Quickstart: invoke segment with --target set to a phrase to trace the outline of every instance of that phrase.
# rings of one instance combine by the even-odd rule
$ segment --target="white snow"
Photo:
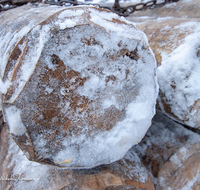
[[[192,33],[185,38],[183,43],[170,54],[162,53],[162,62],[160,67],[158,67],[158,80],[161,91],[165,94],[166,99],[170,105],[172,111],[180,120],[185,121],[186,124],[194,127],[198,127],[199,120],[195,114],[197,114],[190,111],[196,100],[200,99],[200,93],[199,89],[200,83],[200,58],[196,55],[200,47],[200,24],[195,22],[188,22],[188,23],[177,26],[181,31],[187,29]],[[176,86],[175,88],[172,86]]]
[[[3,83],[1,79],[1,76],[0,78],[0,112],[2,109],[2,94],[5,94],[6,93],[8,88],[11,84],[10,81],[7,80],[7,81]]]
[[[198,183],[200,178],[200,170],[198,170],[198,173],[194,176],[192,176],[192,180],[188,181],[188,182],[185,186],[180,189],[181,190],[190,190],[191,189],[192,190],[195,183]]]
[[[28,189],[30,188],[34,190],[41,189],[48,189],[46,190],[56,189],[64,185],[69,188],[71,184],[72,184],[83,174],[79,174],[81,170],[77,171],[77,173],[72,170],[70,170],[54,167],[47,165],[43,165],[35,162],[29,161],[13,140],[10,136],[9,139],[9,143],[8,150],[6,158],[6,162],[4,164],[8,166],[8,170],[12,167],[12,175],[9,177],[13,179],[13,185],[15,190]],[[146,183],[148,179],[148,172],[146,168],[142,164],[139,158],[135,152],[131,148],[126,154],[124,158],[119,162],[115,162],[109,165],[109,172],[117,172],[127,179],[141,182]],[[104,169],[94,168],[93,171],[104,171]],[[124,163],[122,168],[120,163]],[[4,177],[6,176],[1,176]]]
[[[28,11],[26,9],[26,17],[24,17],[24,15],[25,11],[21,11],[18,16],[19,16],[18,20],[22,19],[21,25],[17,22],[14,23],[10,21],[13,16],[11,12],[15,10],[12,10],[8,13],[5,12],[5,14],[0,14],[1,23],[0,30],[0,42],[1,40],[0,47],[0,55],[1,59],[0,70],[0,77],[2,78],[10,53],[10,52],[20,39],[25,35],[37,24],[38,20],[36,19],[29,19],[35,16],[37,19],[37,16],[40,12],[40,21],[46,18],[52,14],[59,11],[63,9],[63,7],[53,6],[52,5],[50,9],[48,6],[41,6],[37,7],[37,12],[34,12],[35,10],[31,4],[29,4],[25,6]],[[10,16],[5,16],[8,14]],[[47,13],[46,9],[47,10],[49,11]]]
[[[119,106],[117,102],[115,97],[113,96],[111,96],[111,97],[105,100],[104,100],[102,104],[103,104],[103,109],[106,109],[113,105],[117,108],[119,109]]]
[[[22,123],[20,110],[15,106],[12,106],[8,108],[5,108],[5,114],[6,120],[9,126],[10,132],[11,133],[15,135],[22,135],[26,132],[26,128],[23,123]]]
[[[100,80],[100,78],[98,76],[94,75],[92,75],[89,80],[88,79],[83,87],[79,87],[78,90],[78,91],[80,94],[85,96],[91,99],[91,100],[95,97],[94,95],[98,92],[96,91],[100,91],[104,89],[105,87],[105,80]]]
[[[8,169],[12,167],[13,167],[12,172],[12,176],[10,176],[14,179],[19,179],[15,181],[14,180],[15,188],[16,190],[27,189],[31,187],[34,189],[39,189],[45,185],[46,184],[48,184],[48,178],[50,175],[49,171],[50,167],[35,162],[29,161],[23,153],[16,144],[10,136],[9,141],[9,146],[7,156],[7,162],[9,159],[10,163],[8,164]]]
[[[46,91],[50,94],[53,90],[53,88],[46,87]]]
[[[174,2],[172,3],[167,4],[163,7],[168,8],[172,8],[178,5],[176,4],[178,3]]]
[[[74,27],[76,24],[76,22],[71,19],[67,19],[62,23],[58,22],[60,27],[60,29],[66,29],[64,28]]]
[[[80,16],[85,12],[82,10],[66,10],[62,12],[61,12],[58,17],[59,20],[63,20],[64,19],[65,21],[66,17],[73,17]]]
[[[135,28],[137,27],[133,28],[134,24],[130,22],[126,22],[128,21],[122,18],[124,17],[120,18],[117,14],[113,14],[113,16],[109,15],[111,14],[106,12],[105,13],[99,12],[95,10],[93,10],[91,14],[91,21],[103,27],[109,32],[115,32],[117,36],[121,36],[122,34],[128,38],[133,38],[137,40],[145,39],[147,44],[148,42],[146,35],[143,34],[145,33],[137,33],[135,32],[139,29]],[[111,19],[117,19],[117,18],[126,23],[128,23],[122,27],[118,27],[120,26],[116,23],[110,22],[108,22],[113,20]],[[128,24],[130,25],[127,25]]]
[[[67,159],[72,159],[72,165],[74,160],[82,165],[85,164],[86,166],[90,163],[94,163],[97,165],[102,164],[104,160],[110,157],[111,161],[109,162],[123,158],[126,153],[133,145],[138,143],[145,134],[148,128],[151,124],[150,120],[146,119],[151,117],[155,114],[150,112],[143,113],[147,110],[152,110],[151,105],[143,104],[141,103],[137,108],[138,104],[134,105],[129,105],[126,112],[126,118],[122,121],[117,124],[111,131],[101,133],[92,138],[86,137],[86,134],[79,135],[78,137],[74,136],[63,141],[63,145],[69,148],[64,151],[59,152],[54,158],[57,162],[61,162]],[[72,145],[73,143],[82,144],[77,153]],[[67,164],[62,165],[70,167],[71,163]],[[90,156],[89,160],[86,158],[89,154]],[[139,117],[139,120],[135,119]],[[79,155],[77,159],[77,155]]]

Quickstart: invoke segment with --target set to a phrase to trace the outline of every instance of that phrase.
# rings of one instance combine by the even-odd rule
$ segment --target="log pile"
[[[21,40],[15,48],[7,46],[13,51],[7,51],[8,55],[17,55],[17,47],[22,49],[20,60],[7,62],[14,67],[7,67],[1,77],[2,106],[7,123],[1,122],[1,161],[0,176],[6,180],[1,180],[1,189],[27,189],[31,186],[35,189],[60,189],[87,190],[115,189],[122,190],[129,189],[152,190],[182,189],[195,190],[200,189],[200,124],[199,120],[200,108],[199,104],[200,94],[199,86],[200,40],[199,12],[195,10],[200,4],[197,0],[192,1],[174,3],[157,9],[134,13],[134,17],[128,17],[141,30],[147,35],[150,48],[143,34],[129,22],[107,11],[86,7],[72,8],[73,16],[67,17],[68,22],[62,20],[61,24],[54,25],[51,37],[45,41],[43,48],[30,77],[21,91],[17,95],[15,101],[11,102],[11,97],[15,95],[18,80],[21,76],[23,61],[29,51],[26,49],[31,42],[30,33],[38,30],[32,26],[28,34],[16,40]],[[84,121],[94,126],[87,133],[88,137],[97,138],[99,132],[105,133],[112,132],[118,124],[122,126],[119,131],[121,139],[114,133],[118,141],[108,140],[108,136],[104,135],[100,140],[105,146],[93,144],[84,152],[88,157],[84,158],[77,154],[78,160],[84,161],[73,163],[74,159],[55,156],[56,147],[65,154],[71,146],[74,153],[74,144],[64,147],[58,145],[64,141],[60,140],[57,145],[53,144],[62,133],[47,133],[47,127],[51,131],[57,123],[61,124],[59,129],[66,130],[65,138],[70,138],[75,131],[78,137],[87,132],[80,129]],[[46,26],[54,23],[53,20],[61,15],[69,15],[64,8],[52,9],[53,16],[45,16],[45,12],[40,13],[44,16],[41,21],[32,25]],[[62,102],[61,107],[66,108],[65,98],[70,99],[75,102],[77,93],[81,93],[84,98],[69,109],[65,109],[65,113],[70,113],[72,117],[58,110],[52,102]],[[157,101],[157,111],[154,117],[155,99],[157,92],[154,60],[150,47],[154,51],[157,64],[157,77],[159,85],[159,93]],[[75,50],[85,47],[81,59],[72,60],[81,55],[70,49],[75,46]],[[60,44],[66,44],[72,53],[71,57],[63,51]],[[133,30],[138,32],[139,36],[134,37],[121,28]],[[23,121],[23,127],[16,130],[11,118],[18,118],[14,122],[20,125]],[[67,81],[66,87],[62,82],[48,82],[53,78],[57,78],[61,81]],[[83,62],[91,63],[88,71],[84,70]],[[106,150],[99,155],[92,146],[99,150],[102,146]],[[43,116],[48,112],[45,117],[40,118],[36,111],[30,109],[41,110]],[[100,86],[102,77],[106,81],[105,89]],[[131,130],[126,130],[127,120],[132,124]],[[120,65],[126,65],[118,72],[113,69]],[[45,134],[45,142],[48,146],[43,145],[41,135]],[[77,19],[79,23],[83,17],[82,25],[71,23]],[[173,20],[165,16],[171,12],[174,17]],[[109,45],[105,52],[103,41],[106,41]],[[77,115],[83,114],[86,109],[87,111],[82,120]],[[95,53],[96,49],[103,49],[104,53]],[[113,142],[121,143],[125,146],[117,147]],[[41,90],[31,93],[36,86]],[[58,120],[53,121],[54,115],[60,116]],[[32,147],[33,155],[25,146]],[[102,41],[98,37],[99,33],[103,33]],[[175,6],[180,12],[174,15]],[[70,38],[64,38],[66,30]],[[87,13],[78,15],[82,9]],[[74,38],[80,42],[76,47]],[[84,34],[84,39],[75,33]],[[93,87],[98,83],[98,92]],[[36,12],[30,9],[30,15]],[[78,118],[78,123],[71,118]],[[91,29],[91,21],[95,25]],[[87,83],[87,89],[82,88]],[[25,26],[26,20],[20,27]],[[64,124],[60,119],[64,117]],[[27,131],[22,130],[25,125]],[[78,169],[85,167],[92,169]],[[152,126],[148,129],[150,121]],[[195,11],[190,11],[193,6]],[[12,112],[15,117],[10,117]],[[79,145],[78,151],[83,146]],[[148,14],[148,18],[142,17]],[[124,48],[127,51],[119,51]],[[17,62],[18,67],[13,66]],[[147,100],[148,104],[142,104]],[[123,125],[123,119],[127,119]],[[141,139],[146,132],[145,138]],[[29,161],[28,158],[37,162]],[[45,100],[46,96],[51,98]],[[130,101],[135,103],[129,105]],[[118,34],[125,33],[125,36]],[[53,109],[46,109],[52,106]],[[138,47],[143,44],[143,48]],[[13,56],[8,56],[10,60]],[[97,104],[98,109],[94,109]],[[90,113],[95,113],[90,117]],[[110,149],[106,149],[109,144]],[[109,155],[109,160],[105,158]],[[88,162],[83,162],[88,158]],[[96,59],[91,56],[95,55]]]
[[[6,126],[2,127],[0,144],[1,146],[1,175],[3,180],[1,182],[2,189],[10,189],[8,188],[19,190],[22,188],[27,189],[31,186],[34,189],[69,189],[84,190],[119,189],[117,190],[132,189],[139,189],[152,190],[156,189],[163,190],[168,188],[175,189],[191,189],[197,190],[200,186],[200,167],[200,143],[199,134],[193,132],[187,129],[165,116],[160,112],[158,112],[153,119],[151,126],[144,138],[139,144],[131,148],[127,153],[124,158],[111,164],[98,166],[91,169],[60,169],[56,167],[52,167],[33,162],[28,161],[9,134]],[[14,180],[5,180],[8,179],[16,179]]]

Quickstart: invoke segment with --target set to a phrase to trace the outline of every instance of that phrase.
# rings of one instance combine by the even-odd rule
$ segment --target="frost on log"
[[[155,54],[158,67],[157,71],[159,87],[159,92],[157,108],[170,118],[190,127],[192,127],[195,131],[200,129],[200,73],[200,13],[199,9],[200,5],[200,0],[195,0],[191,1],[180,1],[155,9],[147,9],[149,10],[135,12],[132,17],[126,17],[131,21],[137,23],[137,27],[147,35],[149,42],[149,44]]]
[[[121,159],[132,146],[140,141],[145,134],[151,123],[151,119],[155,113],[155,106],[157,94],[156,69],[156,64],[154,56],[148,44],[146,36],[130,22],[108,11],[95,7],[87,6],[68,8],[41,5],[37,7],[27,5],[1,14],[0,38],[1,42],[0,49],[1,63],[0,67],[2,103],[2,109],[11,134],[15,141],[25,154],[29,160],[69,168],[89,168]]]
[[[172,22],[171,20],[151,21],[145,22],[137,25],[138,28],[145,32],[149,39],[150,46],[153,50],[158,64],[158,81],[160,90],[158,100],[158,108],[164,113],[175,120],[181,123],[189,126],[195,128],[200,129],[200,89],[199,91],[200,80],[200,22],[199,24],[200,19],[185,19],[174,19]]]

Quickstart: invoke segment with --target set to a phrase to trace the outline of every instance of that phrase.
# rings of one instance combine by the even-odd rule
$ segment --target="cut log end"
[[[95,7],[79,7],[75,8],[67,8],[47,18],[30,29],[16,45],[5,68],[4,81],[10,80],[11,84],[6,93],[3,94],[3,107],[10,130],[17,140],[16,141],[22,150],[32,156],[31,148],[25,146],[18,136],[28,134],[34,150],[34,161],[65,167],[76,168],[87,168],[115,161],[123,157],[130,147],[139,142],[144,135],[154,114],[154,110],[157,93],[157,85],[155,75],[155,61],[147,43],[144,34],[133,25],[112,13]]]

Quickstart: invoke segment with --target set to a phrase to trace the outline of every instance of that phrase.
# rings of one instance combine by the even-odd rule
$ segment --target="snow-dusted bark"
[[[143,165],[135,152],[131,149],[127,152],[124,158],[119,161],[106,165],[98,166],[94,168],[90,169],[82,169],[78,170],[66,169],[55,167],[34,162],[28,160],[23,153],[16,144],[8,132],[6,126],[3,126],[0,135],[0,145],[1,149],[0,166],[1,183],[0,189],[6,189],[11,188],[16,190],[27,189],[31,188],[33,190],[43,189],[48,190],[68,189],[81,190],[101,190],[106,188],[123,189],[141,189],[154,190],[154,185],[151,177],[149,173]]]
[[[154,55],[149,47],[145,34],[128,21],[108,11],[89,6],[55,9],[49,16],[36,8],[29,9],[23,8],[14,9],[15,13],[24,12],[23,18],[32,10],[36,11],[38,16],[31,18],[35,21],[26,24],[10,20],[10,25],[4,25],[1,30],[1,38],[5,39],[1,51],[6,51],[2,56],[1,70],[3,102],[3,111],[11,133],[14,139],[30,160],[63,167],[78,168],[86,168],[115,161],[121,159],[130,148],[141,140],[151,123],[152,118],[155,112],[155,104],[157,95],[156,66]],[[8,31],[16,26],[17,30],[11,30],[11,35]],[[49,11],[46,5],[44,11]],[[53,10],[50,5],[49,10]]]
[[[200,28],[199,19],[173,18],[175,19],[167,18],[159,18],[155,20],[150,20],[150,17],[148,21],[145,21],[137,24],[137,27],[141,29],[148,37],[150,45],[155,54],[158,67],[158,80],[160,91],[158,101],[158,108],[163,112],[172,118],[191,127],[200,128],[200,74]],[[186,11],[187,7],[185,7]]]
[[[160,95],[158,100],[161,110],[185,124],[195,128],[200,128],[200,71],[200,24],[197,22],[186,22],[175,27],[182,33],[183,31],[189,33],[183,40],[182,38],[182,43],[169,54],[162,52],[162,61],[161,66],[158,67],[158,75],[160,90]]]
[[[142,141],[137,145],[132,148],[137,154],[140,158],[142,162],[148,170],[152,173],[156,189],[163,190],[172,189],[191,190],[195,189],[199,189],[200,185],[200,152],[199,154],[200,146],[200,135],[191,131],[164,115],[159,111],[155,116],[152,121],[152,126],[150,127]]]

